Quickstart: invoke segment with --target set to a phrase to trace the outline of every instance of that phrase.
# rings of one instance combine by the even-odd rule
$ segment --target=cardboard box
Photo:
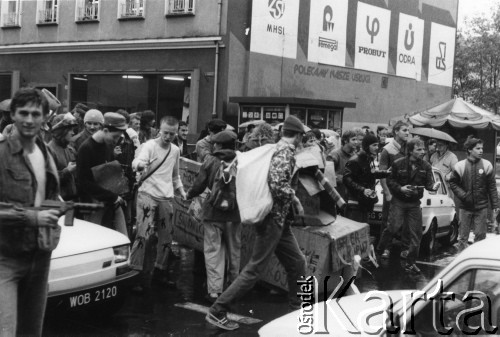
[[[337,284],[338,276],[342,274],[349,274],[354,255],[368,257],[369,241],[369,225],[356,222],[339,216],[335,217],[328,212],[321,210],[313,219],[321,224],[330,223],[325,226],[310,226],[311,221],[307,227],[293,227],[292,230],[302,251],[306,257],[308,274],[316,276],[321,283],[329,277],[333,280],[328,283],[328,290],[332,291]],[[203,225],[189,214],[189,203],[175,197],[173,204],[174,208],[174,228],[173,235],[174,239],[181,244],[203,251]],[[286,272],[274,254],[261,276],[262,281],[285,290],[288,288],[287,283]],[[252,253],[255,234],[253,225],[243,225],[242,232],[241,265],[242,269],[250,258]],[[201,164],[189,160],[189,162],[179,165],[185,186],[194,180],[196,166],[201,166]],[[181,162],[188,160],[181,158]]]

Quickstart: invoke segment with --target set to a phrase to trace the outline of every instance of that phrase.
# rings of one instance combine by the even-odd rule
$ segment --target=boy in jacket
[[[241,233],[241,226],[239,212],[236,202],[236,192],[234,182],[228,182],[234,186],[234,208],[226,211],[213,206],[209,197],[202,206],[204,234],[204,252],[207,277],[207,300],[213,303],[223,291],[224,281],[225,260],[227,255],[229,263],[228,274],[228,283],[234,281],[238,275],[240,267]],[[226,130],[213,135],[214,150],[213,154],[207,154],[193,185],[187,193],[187,199],[191,199],[199,195],[208,187],[213,195],[215,191],[214,186],[219,177],[222,161],[228,165],[236,158],[235,147],[237,136],[234,132]],[[235,178],[229,176],[226,181]]]
[[[492,165],[489,161],[482,159],[483,149],[483,140],[470,137],[465,142],[464,146],[468,154],[467,158],[457,163],[452,172],[449,182],[455,196],[459,202],[459,251],[467,247],[469,234],[472,226],[475,236],[475,242],[482,240],[486,237],[487,223],[487,209],[490,202],[495,214],[498,210],[498,194],[496,189],[495,172]]]
[[[416,266],[415,261],[419,254],[419,249],[422,236],[422,212],[420,206],[420,201],[423,196],[423,188],[434,192],[438,187],[432,185],[434,183],[431,165],[423,160],[425,152],[425,145],[423,141],[419,139],[411,139],[407,144],[408,156],[397,160],[393,163],[391,173],[387,179],[388,186],[393,197],[391,201],[389,212],[389,226],[385,228],[380,239],[379,248],[386,250],[392,239],[402,226],[406,228],[406,232],[403,227],[403,233],[408,233],[409,237],[409,247],[405,269],[408,272],[420,273],[420,269]]]

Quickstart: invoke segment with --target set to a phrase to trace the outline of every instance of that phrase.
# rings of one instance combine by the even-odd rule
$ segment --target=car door
[[[449,299],[438,301],[429,301],[422,310],[415,315],[414,322],[414,326],[417,336],[442,336],[443,332],[451,328],[454,329],[447,335],[452,336],[462,336],[467,333],[471,333],[476,327],[481,327],[485,329],[500,325],[500,270],[492,268],[485,267],[483,268],[474,268],[465,271],[448,285],[441,294],[443,295],[448,294]],[[488,334],[484,329],[471,334],[482,335]],[[453,298],[449,297],[452,293]]]
[[[429,201],[426,201],[428,207],[427,211],[431,217],[432,216],[436,218],[438,223],[438,234],[440,231],[440,229],[445,228],[441,231],[447,231],[446,227],[450,224],[453,211],[454,207],[453,200],[449,197],[448,188],[449,188],[445,182],[442,173],[438,170],[433,169],[433,173],[434,181],[442,183],[438,190],[433,192],[431,191],[427,191],[430,201],[430,206]]]

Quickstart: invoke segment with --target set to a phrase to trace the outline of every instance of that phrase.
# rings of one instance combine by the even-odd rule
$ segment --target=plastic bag
[[[268,176],[271,160],[276,148],[276,144],[267,144],[247,152],[237,152],[236,194],[237,202],[240,214],[241,222],[245,224],[254,224],[262,221],[272,209],[273,201],[268,182]]]

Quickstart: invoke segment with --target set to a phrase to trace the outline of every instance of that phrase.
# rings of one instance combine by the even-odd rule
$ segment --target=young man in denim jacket
[[[58,226],[59,210],[38,211],[26,208],[40,206],[43,201],[56,198],[59,192],[58,174],[53,160],[46,146],[39,136],[39,131],[49,111],[47,100],[39,90],[25,87],[17,92],[11,102],[11,116],[15,125],[15,131],[6,138],[0,139],[0,208],[0,319],[1,335],[15,336],[20,335],[41,336],[48,288],[48,278],[52,247],[45,247],[37,241],[41,232]]]

